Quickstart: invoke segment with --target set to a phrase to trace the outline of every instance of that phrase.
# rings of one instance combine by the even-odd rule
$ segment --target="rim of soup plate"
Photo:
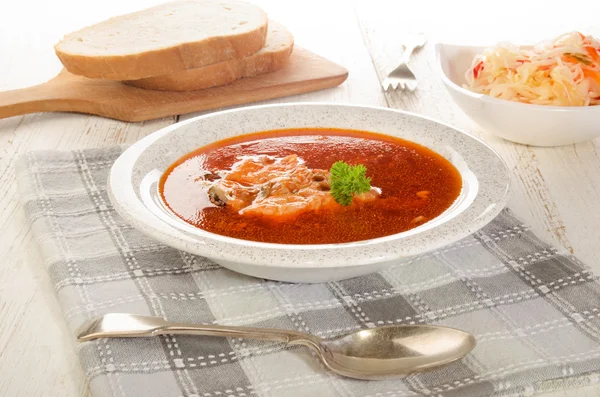
[[[203,115],[166,127],[147,136],[126,149],[116,161],[111,169],[107,188],[110,200],[117,212],[137,229],[169,246],[212,259],[258,265],[301,268],[329,268],[343,266],[358,266],[390,261],[430,251],[459,240],[477,231],[491,221],[506,206],[510,188],[510,179],[507,166],[498,154],[482,140],[450,125],[415,113],[373,106],[317,102],[258,105],[226,110]],[[287,244],[256,242],[215,234],[193,226],[171,214],[174,222],[167,222],[140,200],[134,190],[141,188],[132,184],[132,174],[139,156],[161,138],[185,126],[207,118],[223,117],[236,112],[259,112],[266,109],[291,107],[330,108],[351,108],[368,112],[388,112],[426,121],[440,128],[445,128],[464,135],[483,151],[478,151],[480,156],[497,159],[503,168],[498,173],[499,181],[494,193],[496,197],[482,197],[478,192],[468,206],[457,213],[448,215],[449,210],[419,227],[398,233],[373,239],[345,243],[323,244]],[[489,204],[482,213],[468,214],[474,201],[489,200]],[[413,244],[420,239],[420,243],[411,249],[401,246]],[[369,255],[360,255],[365,250],[369,250]],[[427,146],[417,141],[410,140],[423,146]],[[170,159],[170,163],[175,162],[178,158]],[[379,133],[375,130],[364,130]],[[223,137],[215,141],[228,138]]]

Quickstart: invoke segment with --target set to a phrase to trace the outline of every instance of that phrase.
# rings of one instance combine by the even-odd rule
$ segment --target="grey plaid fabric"
[[[432,372],[411,375],[403,380],[370,382],[345,379],[327,372],[315,356],[303,347],[286,348],[283,344],[232,339],[176,336],[130,340],[104,339],[77,345],[81,362],[95,397],[235,397],[324,396],[356,397],[532,395],[544,391],[594,383],[600,380],[600,285],[590,271],[574,257],[559,252],[539,240],[507,210],[482,231],[442,250],[403,261],[380,273],[344,281],[312,285],[280,283],[247,277],[226,270],[209,261],[159,244],[126,224],[113,210],[105,191],[108,170],[122,149],[114,148],[72,152],[33,152],[19,160],[18,178],[24,206],[70,329],[74,332],[86,319],[111,311],[154,315],[175,321],[285,328],[310,332],[326,338],[376,325],[430,323],[460,328],[475,334],[479,344],[466,359]]]

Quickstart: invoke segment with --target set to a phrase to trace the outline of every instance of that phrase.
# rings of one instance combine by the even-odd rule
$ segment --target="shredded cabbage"
[[[522,49],[509,44],[500,44],[495,48],[486,49],[482,54],[475,57],[471,67],[466,73],[466,81],[465,88],[497,98],[532,104],[562,106],[581,106],[600,105],[600,41],[575,31],[561,36],[550,42],[541,43],[530,49]]]

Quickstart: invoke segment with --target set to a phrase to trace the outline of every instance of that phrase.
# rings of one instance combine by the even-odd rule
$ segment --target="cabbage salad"
[[[496,98],[531,104],[562,106],[587,106],[600,104],[600,42],[592,37],[578,32],[573,32],[561,36],[552,41],[542,43],[527,49],[507,44],[501,44],[494,48],[489,48],[475,58],[471,67],[466,73],[466,82],[464,87],[472,91],[488,95]]]

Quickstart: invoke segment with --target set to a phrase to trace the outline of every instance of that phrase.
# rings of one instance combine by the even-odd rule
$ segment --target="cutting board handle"
[[[70,106],[62,101],[54,95],[53,91],[54,85],[51,81],[38,85],[21,89],[0,92],[0,119],[15,116],[39,112],[69,110]]]

